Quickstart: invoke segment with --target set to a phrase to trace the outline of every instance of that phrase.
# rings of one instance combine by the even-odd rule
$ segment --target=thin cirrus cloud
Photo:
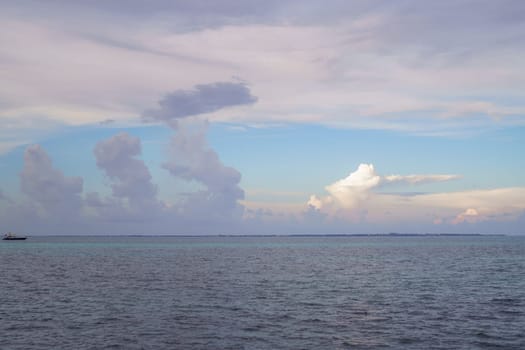
[[[420,184],[436,182],[443,182],[458,179],[462,177],[458,175],[441,174],[437,175],[389,175],[383,177],[383,183],[387,184],[390,183],[399,183],[416,184]]]
[[[234,113],[230,110],[216,110],[210,121],[228,121],[243,124],[301,122],[343,127],[399,130],[412,133],[442,135],[481,131],[495,126],[524,124],[523,84],[524,74],[523,15],[525,4],[521,1],[477,1],[473,12],[471,0],[443,1],[432,5],[412,0],[393,5],[380,1],[303,1],[248,2],[241,4],[225,0],[203,6],[201,2],[178,2],[152,1],[147,4],[110,2],[56,2],[48,4],[30,1],[5,2],[0,12],[3,28],[0,38],[0,69],[4,72],[0,89],[0,118],[21,121],[34,115],[68,125],[99,123],[109,117],[119,123],[129,122],[146,109],[164,92],[176,90],[197,97],[206,91],[188,89],[192,86],[207,86],[214,81],[224,81],[233,76],[241,76],[249,82],[259,101],[249,113]],[[214,110],[215,104],[199,107],[189,104],[169,117],[178,119],[180,113],[206,113]],[[32,140],[5,140],[5,150]],[[188,96],[167,96],[163,102],[168,105],[180,97],[187,102]],[[164,118],[161,107],[148,118]]]

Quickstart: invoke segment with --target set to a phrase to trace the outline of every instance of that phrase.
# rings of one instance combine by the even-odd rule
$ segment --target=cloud
[[[415,184],[419,184],[437,182],[443,182],[458,179],[461,177],[458,175],[449,175],[443,174],[445,175],[404,175],[406,176],[398,175],[391,175],[383,177],[383,183],[400,183]]]
[[[484,222],[506,222],[516,220],[525,210],[525,203],[522,199],[525,195],[525,188],[516,187],[514,188],[503,188],[484,190],[463,191],[443,193],[430,193],[409,198],[406,202],[407,206],[411,208],[416,212],[433,212],[438,222],[451,225],[466,224],[472,224]]]
[[[143,121],[155,120],[164,122],[175,131],[169,147],[169,159],[162,165],[172,176],[186,181],[190,187],[192,183],[197,184],[197,188],[185,194],[183,199],[173,205],[179,216],[187,219],[209,224],[202,226],[208,230],[213,223],[229,224],[240,221],[245,208],[238,202],[244,198],[244,192],[239,186],[241,175],[235,168],[223,164],[218,155],[208,144],[207,139],[208,121],[188,117],[217,111],[229,107],[255,103],[257,98],[251,95],[250,91],[244,83],[219,82],[205,85],[197,85],[192,91],[182,90],[169,94],[159,101],[160,108],[155,110],[148,110],[143,113]]]
[[[523,56],[523,2],[507,0],[503,4],[481,0],[476,2],[476,11],[471,11],[472,1],[446,1],[431,5],[412,0],[385,7],[384,1],[274,1],[270,3],[218,1],[206,6],[199,2],[155,2],[126,4],[97,2],[88,3],[56,2],[52,5],[20,1],[4,5],[0,14],[4,30],[0,34],[0,70],[5,72],[0,89],[0,118],[13,118],[20,121],[31,115],[46,116],[66,125],[96,123],[109,117],[118,122],[129,122],[154,102],[161,93],[174,90],[180,94],[165,98],[165,107],[161,106],[145,119],[181,118],[187,113],[206,113],[211,109],[215,112],[210,121],[269,124],[297,122],[321,124],[339,127],[385,129],[422,134],[445,135],[477,132],[505,125],[523,125],[525,108],[523,101],[524,62],[518,58]],[[192,86],[212,87],[214,82],[227,80],[239,75],[248,81],[258,100],[249,113],[236,113],[230,108],[218,109],[224,100],[205,108],[193,108],[190,102],[204,91],[187,89]],[[171,99],[187,99],[188,104],[176,110],[170,108]],[[9,140],[5,147],[21,144],[16,140]],[[244,95],[244,105],[251,103],[249,95]],[[26,137],[23,142],[34,142],[33,137]],[[235,90],[242,94],[242,83]]]
[[[472,0],[452,0],[429,3],[416,0],[407,0],[385,5],[385,1],[295,0],[246,1],[218,0],[213,2],[152,0],[148,2],[134,1],[103,1],[75,2],[62,0],[50,2],[21,1],[2,3],[0,42],[0,69],[2,76],[0,91],[0,153],[35,142],[70,125],[98,124],[102,121],[137,123],[138,114],[148,121],[161,121],[171,124],[202,114],[211,122],[232,122],[236,124],[281,125],[288,123],[307,123],[359,129],[386,129],[425,135],[449,136],[525,124],[524,21],[525,2],[518,0],[477,0],[474,12]],[[413,210],[433,210],[435,204],[444,211],[438,214],[446,223],[470,208],[487,217],[503,212],[507,202],[487,214],[485,200],[474,200],[476,193],[433,195],[389,196],[375,192],[380,188],[402,184],[411,185],[452,180],[457,175],[378,175],[370,167],[328,186],[326,195],[310,198],[312,208],[347,212],[368,206],[368,217],[384,215],[376,208],[403,215],[390,207],[414,205]],[[173,147],[183,149],[184,141],[196,147],[194,164],[174,150],[166,168],[178,178],[199,184],[198,192],[185,197],[185,205],[177,206],[178,213],[185,213],[210,203],[222,193],[225,202],[235,209],[241,196],[236,170],[223,164],[217,153],[202,139],[191,140],[200,133],[182,127],[176,130],[178,140]],[[88,195],[85,200],[95,206],[114,207],[130,201],[140,207],[147,200],[155,202],[154,184],[143,169],[136,189],[132,189],[131,180],[119,175],[108,175],[113,171],[110,160],[103,169],[111,179],[112,198]],[[124,142],[121,146],[128,155],[129,166],[138,160],[138,154]],[[210,179],[202,162],[214,164],[207,170],[218,171],[217,179]],[[510,193],[490,193],[490,199],[509,198]],[[174,91],[165,96],[156,107],[143,112],[168,91]],[[458,200],[462,206],[449,208],[450,197]],[[238,75],[250,83],[228,82]]]
[[[329,195],[321,198],[314,195],[311,196],[307,204],[315,208],[320,209],[324,207],[335,207],[349,209],[354,208],[367,199],[370,195],[372,190],[380,186],[385,187],[398,183],[405,183],[410,185],[414,185],[427,183],[448,181],[457,179],[461,176],[456,175],[438,174],[416,175],[397,175],[379,176],[375,171],[373,164],[360,164],[355,172],[350,173],[347,177],[337,181],[325,187]]]
[[[256,102],[257,98],[251,95],[250,91],[246,85],[242,83],[222,82],[216,82],[216,83],[196,85],[193,90],[182,90],[176,91],[167,95],[159,101],[159,108],[146,111],[143,115],[143,120],[148,121],[170,121],[201,114],[214,112],[224,108],[235,106],[252,104]]]
[[[54,167],[50,156],[41,146],[36,144],[25,147],[22,170],[19,175],[21,193],[25,196],[11,198],[1,207],[0,220],[13,231],[24,232],[31,234],[73,234],[82,233],[87,234],[94,232],[88,229],[92,223],[85,220],[84,214],[85,204],[82,194],[83,190],[83,178],[75,176],[71,177],[65,176],[62,171]]]
[[[480,216],[477,210],[472,208],[468,208],[463,212],[457,215],[452,222],[454,224],[458,224],[464,222],[470,222],[468,223],[476,222],[480,220]]]
[[[12,202],[10,201],[12,201],[10,197],[7,195],[0,189],[0,201]]]
[[[15,3],[7,2],[3,5],[5,12],[10,15],[23,13],[28,16],[45,16],[53,18],[69,18],[85,14],[76,20],[81,26],[87,20],[97,23],[104,24],[103,20],[109,13],[117,24],[135,22],[139,20],[150,26],[152,21],[170,23],[170,29],[183,32],[200,30],[228,25],[271,24],[314,25],[336,23],[345,20],[358,20],[369,23],[370,16],[383,18],[396,27],[391,29],[390,38],[394,40],[402,40],[408,37],[413,41],[422,39],[425,34],[431,34],[434,40],[440,39],[444,41],[448,36],[433,31],[445,23],[449,26],[442,30],[457,30],[459,38],[453,40],[461,40],[466,36],[472,35],[471,31],[462,28],[466,25],[485,31],[504,31],[500,26],[519,24],[524,7],[520,0],[502,0],[500,5],[488,0],[478,0],[476,4],[478,12],[468,12],[473,4],[467,0],[451,0],[429,5],[413,0],[404,1],[392,6],[385,6],[384,1],[372,0],[364,2],[357,0],[342,1],[338,0],[306,0],[298,2],[294,0],[270,0],[262,2],[258,0],[248,0],[241,2],[233,0],[217,0],[211,3],[202,0],[182,1],[150,0],[146,3],[137,0],[127,1],[110,1],[73,2],[65,0],[59,0],[49,4],[22,0]],[[413,33],[408,30],[414,27],[419,27],[423,33]]]
[[[327,215],[329,219],[350,222],[355,225],[365,223],[371,227],[385,227],[388,231],[395,227],[426,227],[427,232],[432,224],[438,232],[453,232],[456,225],[463,224],[472,225],[471,229],[480,232],[489,233],[488,229],[473,225],[483,222],[511,222],[519,219],[525,211],[525,203],[522,199],[525,195],[525,188],[503,188],[486,190],[427,193],[389,193],[374,191],[378,189],[393,185],[400,182],[410,185],[418,185],[431,182],[439,182],[457,179],[458,175],[433,174],[429,175],[397,175],[381,176],[376,173],[372,164],[361,164],[356,171],[344,178],[326,187],[328,195],[320,196],[312,195],[306,204],[307,212],[315,211]],[[330,220],[325,220],[330,227]]]
[[[95,146],[94,150],[97,166],[104,171],[109,178],[113,181],[111,185],[112,193],[115,198],[126,200],[127,206],[133,214],[141,217],[158,214],[162,209],[162,203],[156,198],[157,192],[157,186],[152,183],[152,178],[150,173],[143,161],[137,158],[141,152],[141,147],[140,138],[132,136],[126,133],[120,133],[104,141],[101,141]],[[91,205],[96,206],[104,206],[97,195],[91,194],[88,198]]]
[[[171,158],[162,166],[176,177],[190,182],[194,181],[203,186],[204,190],[198,190],[187,195],[181,210],[190,217],[204,219],[239,219],[242,214],[243,208],[237,201],[244,199],[244,191],[238,186],[242,176],[236,169],[224,165],[215,151],[209,147],[206,139],[207,123],[196,121],[191,121],[178,124],[175,134],[172,138],[169,150]]]
[[[118,4],[57,2],[50,6],[22,1],[3,6],[4,35],[0,34],[0,69],[5,72],[0,90],[1,118],[23,119],[36,112],[67,124],[97,123],[110,117],[117,121],[128,121],[145,110],[160,93],[167,91],[180,92],[164,100],[167,115],[161,105],[150,118],[180,118],[187,113],[207,113],[210,109],[217,112],[212,119],[252,123],[308,122],[343,127],[387,129],[421,133],[447,134],[473,128],[481,130],[499,125],[523,125],[523,61],[518,59],[523,55],[523,22],[518,14],[525,10],[522,2],[509,0],[497,5],[492,1],[477,1],[475,13],[471,11],[472,2],[459,0],[429,5],[416,1],[401,1],[390,7],[379,1],[323,1],[273,1],[264,5],[250,1],[240,5],[230,1],[218,1],[203,7],[200,2],[178,2],[170,5],[164,1],[126,4],[125,8]],[[220,113],[219,104],[195,109],[190,102],[204,92],[199,90],[185,90],[189,86],[210,86],[209,81],[223,81],[239,75],[249,81],[259,100],[252,113]],[[170,110],[171,98],[188,100],[188,104],[175,111]],[[254,103],[246,93],[240,102]],[[139,27],[127,25],[138,21],[143,24]],[[242,84],[234,91],[242,95]]]
[[[106,119],[104,120],[99,122],[100,125],[110,125],[115,123],[115,120],[113,119]]]
[[[117,234],[158,233],[315,233],[440,232],[521,233],[525,207],[525,188],[504,188],[489,190],[403,194],[378,192],[377,189],[405,180],[404,176],[396,175],[396,181],[387,182],[384,176],[378,175],[372,164],[362,164],[346,177],[327,186],[327,195],[320,197],[312,196],[307,204],[281,202],[276,205],[243,201],[244,193],[239,185],[241,176],[238,171],[223,164],[216,153],[206,143],[206,123],[186,119],[180,123],[172,140],[169,160],[163,165],[174,177],[187,181],[193,189],[166,205],[157,199],[157,189],[145,164],[140,160],[141,146],[139,139],[125,133],[118,134],[97,144],[95,151],[98,166],[103,170],[111,181],[112,196],[102,196],[97,193],[88,193],[82,198],[82,178],[68,177],[53,167],[51,159],[39,145],[27,147],[24,156],[24,165],[20,174],[21,190],[28,196],[26,201],[3,200],[0,216],[2,222],[13,229],[34,234],[111,233]],[[448,177],[453,180],[453,175],[409,175],[408,179],[418,176],[418,181],[406,182],[415,185],[428,181],[441,181]]]
[[[79,177],[66,177],[61,171],[54,168],[51,160],[45,151],[38,145],[32,145],[27,147],[24,153],[24,165],[20,175],[21,188],[22,192],[31,198],[35,203],[39,204],[42,211],[47,214],[60,215],[68,216],[74,214],[80,210],[82,206],[82,200],[81,195],[83,188],[83,180]]]
[[[344,208],[352,208],[360,201],[365,200],[369,191],[380,183],[381,179],[375,172],[373,164],[360,164],[357,170],[345,178],[337,181],[325,188],[330,195],[329,199],[324,199],[324,203],[336,203]]]
[[[18,147],[33,144],[35,140],[39,140],[50,134],[56,133],[63,125],[44,116],[40,115],[26,115],[22,118],[17,118],[9,115],[2,117],[2,109],[0,106],[0,122],[2,127],[0,129],[0,155],[7,153]]]

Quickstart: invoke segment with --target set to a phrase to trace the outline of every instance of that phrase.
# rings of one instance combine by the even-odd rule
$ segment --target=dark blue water
[[[0,349],[498,349],[525,349],[525,237],[210,237],[34,237],[22,242],[0,242]]]

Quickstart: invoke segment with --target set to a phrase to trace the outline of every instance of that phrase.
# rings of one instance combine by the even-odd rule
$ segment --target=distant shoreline
[[[203,235],[195,234],[90,234],[81,234],[77,235],[73,234],[51,234],[33,235],[32,237],[469,237],[478,236],[482,237],[499,236],[521,236],[519,235],[497,234],[465,233],[372,233],[370,234],[201,234]]]

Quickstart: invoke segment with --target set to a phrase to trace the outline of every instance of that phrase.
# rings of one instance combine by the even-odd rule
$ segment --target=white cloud
[[[458,224],[466,221],[469,222],[475,222],[479,220],[480,216],[477,210],[472,208],[468,208],[463,212],[457,215],[455,219],[451,222],[454,224]]]
[[[361,201],[365,200],[370,190],[375,187],[380,183],[380,177],[375,172],[373,164],[360,164],[357,170],[345,178],[337,181],[334,183],[326,187],[327,192],[328,192],[333,200],[329,198],[323,200],[323,202],[334,202],[343,207],[344,208],[352,208]]]
[[[325,187],[329,195],[321,198],[314,195],[310,197],[308,204],[318,209],[325,207],[339,207],[347,209],[354,208],[364,201],[372,194],[372,190],[380,185],[384,187],[396,183],[404,183],[412,185],[435,182],[440,182],[453,180],[460,177],[457,175],[437,174],[417,175],[399,175],[379,176],[375,171],[373,164],[360,164],[355,172],[350,173],[347,177],[337,181]]]
[[[323,206],[323,201],[316,196],[315,195],[311,195],[309,200],[307,203],[307,205],[312,207],[316,209],[317,210],[321,210],[321,209]]]
[[[382,179],[384,183],[400,183],[417,184],[433,182],[441,182],[448,181],[460,178],[460,175],[448,175],[406,175],[405,176],[401,175],[392,175],[386,176]]]
[[[413,194],[381,193],[373,190],[383,188],[401,182],[411,185],[418,185],[431,182],[439,182],[457,179],[458,175],[444,175],[439,174],[425,175],[399,175],[381,176],[376,173],[372,164],[361,164],[356,171],[346,177],[326,187],[328,194],[320,197],[312,195],[306,204],[307,206],[332,217],[354,222],[360,222],[364,220],[370,224],[409,222],[423,222],[427,224],[442,225],[455,225],[463,223],[476,223],[489,220],[493,221],[510,220],[519,218],[525,210],[525,188],[505,188],[486,190],[448,192],[442,193],[419,193]]]

